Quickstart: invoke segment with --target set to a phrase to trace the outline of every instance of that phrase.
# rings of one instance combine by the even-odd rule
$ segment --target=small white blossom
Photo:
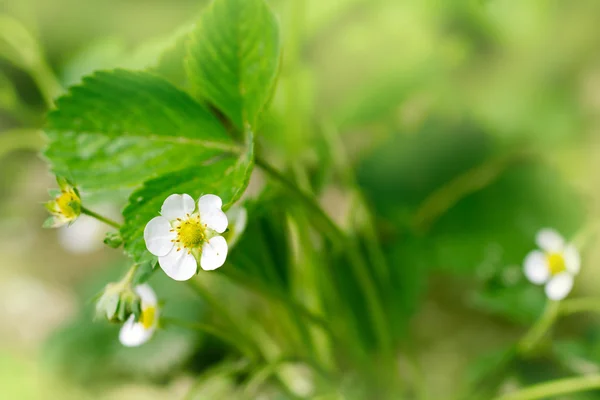
[[[119,339],[122,344],[127,347],[137,347],[147,342],[152,336],[157,328],[159,317],[159,312],[156,295],[150,286],[146,284],[135,286],[135,292],[140,296],[141,302],[141,315],[136,323],[135,317],[132,313],[123,325],[119,334]]]
[[[536,236],[536,242],[540,249],[530,252],[526,257],[524,261],[524,272],[529,281],[535,284],[545,284],[545,292],[548,298],[556,301],[564,299],[572,289],[574,281],[574,277],[579,273],[581,261],[579,253],[575,246],[565,242],[561,235],[554,230],[550,229],[541,229]]]
[[[182,281],[190,279],[197,271],[198,263],[203,270],[214,270],[223,265],[227,256],[228,246],[224,237],[219,235],[226,231],[228,224],[227,215],[221,210],[222,200],[217,196],[212,194],[204,195],[198,200],[197,207],[192,197],[186,194],[173,194],[164,201],[161,210],[161,216],[153,218],[146,226],[144,232],[144,237],[147,249],[154,255],[158,257],[159,264],[168,276],[175,280]]]

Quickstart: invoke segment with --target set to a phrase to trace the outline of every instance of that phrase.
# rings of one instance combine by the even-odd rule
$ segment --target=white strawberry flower
[[[554,230],[546,228],[539,231],[536,236],[536,243],[540,249],[532,251],[527,255],[524,261],[524,272],[529,281],[535,284],[545,284],[545,292],[548,298],[556,301],[564,299],[570,292],[573,286],[575,276],[579,273],[581,262],[579,253],[576,247],[572,244],[566,243],[562,236]]]
[[[182,281],[188,280],[197,273],[198,263],[203,270],[214,270],[223,265],[227,256],[228,246],[224,237],[220,235],[227,229],[228,223],[227,215],[221,210],[222,202],[220,197],[212,194],[204,195],[198,200],[197,207],[192,197],[186,194],[172,194],[164,202],[161,209],[161,216],[153,218],[146,226],[144,232],[144,237],[147,249],[154,255],[158,257],[159,264],[168,276],[175,280]]]
[[[119,339],[122,345],[129,347],[137,347],[147,342],[153,335],[158,325],[159,315],[158,303],[156,295],[150,286],[146,284],[135,286],[134,290],[140,296],[141,302],[141,312],[138,322],[135,321],[135,315],[130,315],[128,319],[121,328],[119,335]]]

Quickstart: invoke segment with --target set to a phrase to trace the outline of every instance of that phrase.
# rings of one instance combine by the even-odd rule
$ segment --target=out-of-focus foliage
[[[341,227],[354,234],[354,249],[364,257],[395,346],[403,395],[435,398],[472,392],[489,399],[497,393],[559,378],[599,373],[598,320],[590,316],[561,318],[533,355],[518,356],[512,345],[542,314],[546,303],[543,289],[528,282],[522,272],[523,257],[535,247],[534,236],[541,227],[553,227],[571,240],[597,220],[600,110],[599,1],[565,2],[498,0],[441,2],[437,1],[347,0],[269,1],[281,31],[282,58],[267,59],[268,73],[254,81],[263,91],[248,103],[224,90],[231,77],[201,75],[198,82],[185,73],[186,38],[207,2],[186,0],[80,2],[75,0],[24,0],[7,4],[0,19],[0,199],[0,251],[4,257],[0,280],[13,288],[12,274],[32,275],[48,286],[60,285],[78,307],[44,344],[40,356],[11,346],[20,333],[9,335],[0,349],[0,385],[20,398],[43,399],[30,387],[31,358],[59,376],[60,382],[42,383],[69,398],[108,398],[99,394],[127,382],[166,387],[170,394],[188,392],[191,399],[248,398],[293,398],[294,394],[281,392],[280,380],[297,395],[312,385],[326,394],[337,388],[343,398],[369,398],[364,388],[386,382],[384,361],[368,355],[376,352],[377,319],[353,262],[357,258],[334,247],[292,197],[259,173],[248,191],[264,188],[247,206],[250,222],[224,269],[203,281],[222,306],[236,317],[233,323],[257,343],[270,362],[255,368],[239,361],[235,346],[178,326],[160,330],[150,343],[134,350],[120,347],[117,327],[91,321],[93,296],[110,280],[118,279],[128,265],[115,265],[110,248],[80,258],[59,249],[54,234],[37,232],[44,215],[36,208],[49,181],[34,154],[12,149],[39,149],[43,144],[37,132],[53,99],[94,71],[126,68],[143,73],[103,72],[85,80],[50,118],[52,143],[45,155],[55,160],[68,155],[78,160],[53,167],[82,186],[82,198],[121,209],[134,188],[149,178],[209,159],[220,153],[199,146],[181,153],[178,143],[143,142],[137,132],[169,135],[181,128],[159,119],[165,109],[152,101],[171,91],[172,104],[190,103],[184,126],[195,138],[218,125],[207,102],[196,103],[184,90],[230,111],[224,113],[239,126],[245,117],[256,129],[257,151],[268,155],[300,187],[315,194]],[[236,332],[213,305],[197,299],[189,288],[167,280],[159,269],[149,280],[165,302],[165,315],[194,323],[216,322],[222,331]],[[153,198],[147,210],[129,205],[125,216],[138,241],[134,253],[145,250],[139,232],[172,187],[199,186],[207,176],[176,174],[149,183],[136,194],[161,186],[161,199]],[[572,296],[598,296],[597,240],[584,247],[582,271]],[[259,15],[242,39],[273,35],[271,20]],[[78,103],[78,93],[107,92],[101,85],[111,86],[111,104]],[[207,49],[198,45],[189,69],[203,71]],[[305,360],[325,368],[293,367],[278,359],[286,355]],[[200,28],[216,36],[227,22],[216,17]],[[576,400],[600,398],[596,391],[568,396]],[[0,325],[16,325],[7,306]],[[341,336],[331,340],[320,319]],[[40,319],[29,307],[23,319]],[[277,89],[270,90],[277,69],[279,76]],[[113,117],[109,130],[99,119]],[[78,117],[85,129],[71,125]]]

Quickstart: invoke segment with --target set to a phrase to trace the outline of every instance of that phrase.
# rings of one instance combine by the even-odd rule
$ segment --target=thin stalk
[[[544,312],[542,315],[531,328],[522,339],[518,342],[517,347],[521,353],[526,353],[534,348],[552,326],[559,314],[560,302],[554,301],[548,301]]]
[[[528,387],[519,391],[499,396],[494,400],[530,400],[556,398],[559,396],[578,392],[600,388],[600,375],[590,375],[582,377],[563,379]]]
[[[330,233],[333,238],[339,241],[343,240],[345,235],[341,230],[321,208],[312,195],[308,194],[302,190],[294,183],[272,166],[265,160],[257,156],[254,163],[272,178],[277,181],[289,191],[296,196],[299,201],[319,220],[320,225]]]
[[[101,215],[87,208],[82,206],[81,208],[81,212],[86,215],[90,216],[100,221],[105,223],[110,226],[113,227],[118,230],[121,228],[121,225],[117,222],[107,217]]]

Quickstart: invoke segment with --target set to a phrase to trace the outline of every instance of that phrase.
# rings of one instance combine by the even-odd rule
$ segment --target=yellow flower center
[[[61,193],[56,199],[56,203],[58,207],[60,214],[69,220],[74,219],[78,217],[80,213],[80,202],[79,198],[75,192],[71,191],[66,191]]]
[[[195,214],[184,220],[180,220],[179,225],[175,228],[177,232],[177,236],[175,243],[187,249],[192,249],[199,248],[207,239],[205,226],[201,223],[199,214]]]
[[[551,275],[555,275],[560,273],[566,270],[566,266],[564,258],[562,254],[558,253],[548,253],[546,257],[547,257],[547,261],[549,269]]]
[[[139,322],[143,325],[144,329],[149,329],[154,325],[154,321],[156,316],[156,307],[152,306],[151,306],[144,309],[143,310],[140,317]]]

